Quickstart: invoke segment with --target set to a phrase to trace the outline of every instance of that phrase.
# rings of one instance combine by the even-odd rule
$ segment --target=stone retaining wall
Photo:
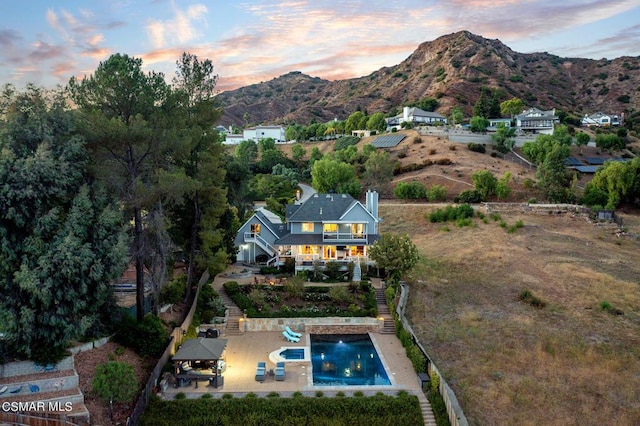
[[[325,318],[251,318],[241,319],[241,328],[245,331],[284,331],[286,325],[295,331],[319,334],[324,334],[329,333],[334,334],[338,333],[351,334],[374,332],[379,332],[384,322],[376,318],[364,317],[352,318],[354,317],[327,317]]]
[[[78,376],[75,372],[70,376],[31,380],[29,381],[28,385],[35,385],[39,387],[39,392],[53,392],[57,391],[77,388],[79,385],[79,380]],[[7,383],[5,384],[10,390],[22,384],[23,386],[23,391],[19,394],[21,395],[26,392],[30,392],[28,388],[17,376],[15,383]],[[4,393],[0,394],[0,398],[17,396],[9,393]]]
[[[56,364],[55,365],[47,366],[46,371],[44,366],[41,366],[31,361],[23,361],[11,362],[6,364],[0,365],[0,377],[6,378],[11,377],[33,374],[51,370],[74,370],[74,364],[73,357],[71,356],[65,358]]]

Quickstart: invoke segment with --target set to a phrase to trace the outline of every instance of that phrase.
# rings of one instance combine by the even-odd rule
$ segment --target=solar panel
[[[575,169],[580,172],[583,173],[594,173],[597,171],[598,167],[598,166],[591,165],[589,166],[576,166]]]
[[[389,148],[397,146],[405,137],[405,135],[399,134],[394,134],[390,135],[386,135],[380,136],[373,140],[371,143],[374,147],[379,148]]]
[[[602,165],[607,159],[599,157],[586,157],[585,160],[589,165]]]
[[[578,158],[573,157],[569,157],[564,160],[564,164],[567,166],[581,166],[584,164],[577,159]]]

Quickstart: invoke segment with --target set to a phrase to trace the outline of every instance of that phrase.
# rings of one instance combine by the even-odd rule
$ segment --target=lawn
[[[382,231],[409,233],[424,257],[409,279],[411,292],[408,315],[420,339],[458,397],[470,424],[567,425],[640,424],[640,283],[640,242],[636,236],[618,233],[615,228],[592,223],[577,215],[545,215],[501,214],[506,228],[500,227],[499,221],[474,219],[474,226],[461,228],[453,224],[429,223],[424,216],[430,209],[424,206],[381,206]],[[628,216],[625,221],[629,232],[639,232],[637,216]],[[509,234],[506,229],[521,220],[524,226]],[[521,297],[526,290],[528,298]]]

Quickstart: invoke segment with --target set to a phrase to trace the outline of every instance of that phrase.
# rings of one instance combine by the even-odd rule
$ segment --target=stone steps
[[[419,398],[419,403],[423,416],[425,426],[437,426],[436,420],[429,402],[425,396],[424,398]]]

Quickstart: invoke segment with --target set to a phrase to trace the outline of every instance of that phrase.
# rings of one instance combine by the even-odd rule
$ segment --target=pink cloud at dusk
[[[347,0],[339,2],[324,0],[267,0],[214,3],[194,0],[108,3],[95,0],[71,0],[48,7],[34,5],[30,12],[18,3],[8,3],[0,27],[0,73],[2,82],[23,85],[29,82],[49,86],[67,83],[70,77],[90,73],[113,53],[123,53],[142,58],[146,69],[162,72],[170,79],[175,71],[175,63],[184,51],[212,60],[219,77],[218,89],[227,90],[273,78],[293,70],[327,79],[340,79],[364,76],[384,66],[393,66],[406,58],[422,43],[456,31],[466,30],[483,37],[500,40],[515,51],[526,53],[545,51],[561,56],[599,59],[638,55],[637,39],[639,34],[640,6],[636,0],[614,0],[605,2],[592,0],[537,1],[493,0],[407,1]]]

